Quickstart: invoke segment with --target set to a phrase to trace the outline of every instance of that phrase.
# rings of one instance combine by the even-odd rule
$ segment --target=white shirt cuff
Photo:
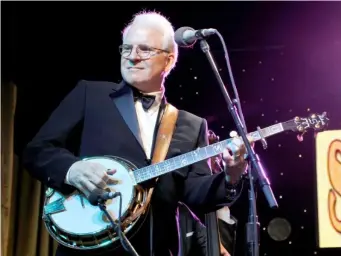
[[[217,217],[228,224],[233,225],[235,223],[233,219],[231,219],[230,213],[230,209],[226,206],[218,210],[217,211]]]

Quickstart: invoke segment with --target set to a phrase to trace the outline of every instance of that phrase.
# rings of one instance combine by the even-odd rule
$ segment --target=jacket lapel
[[[117,108],[125,122],[142,148],[143,148],[143,144],[141,139],[139,127],[136,111],[134,102],[133,93],[132,89],[123,82],[121,82],[116,89],[112,89],[115,91],[109,95],[112,99]]]

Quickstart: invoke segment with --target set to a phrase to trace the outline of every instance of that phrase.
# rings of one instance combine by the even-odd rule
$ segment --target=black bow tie
[[[146,112],[153,104],[155,100],[155,96],[151,95],[145,95],[140,92],[137,90],[133,90],[134,97],[134,101],[140,99],[143,107]]]

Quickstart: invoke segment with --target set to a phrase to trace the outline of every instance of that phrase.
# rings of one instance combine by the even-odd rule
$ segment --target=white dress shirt
[[[162,98],[163,98],[164,94],[164,90],[160,91],[151,93],[143,93],[146,95],[151,95],[155,96],[155,100],[153,104],[147,111],[145,110],[144,109],[140,100],[135,101],[135,107],[138,121],[139,125],[140,134],[145,152],[148,159],[151,159],[151,153],[153,141],[155,127]]]

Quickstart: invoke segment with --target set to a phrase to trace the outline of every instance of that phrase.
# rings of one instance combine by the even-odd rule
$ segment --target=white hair
[[[175,67],[178,57],[178,46],[174,39],[174,30],[172,25],[169,20],[159,13],[153,12],[142,11],[142,12],[135,14],[133,18],[129,24],[124,28],[122,35],[122,39],[123,41],[132,25],[138,24],[138,26],[152,28],[157,30],[163,34],[163,49],[168,51],[174,54],[174,60],[171,67],[169,72],[164,76],[167,76],[171,70]]]

